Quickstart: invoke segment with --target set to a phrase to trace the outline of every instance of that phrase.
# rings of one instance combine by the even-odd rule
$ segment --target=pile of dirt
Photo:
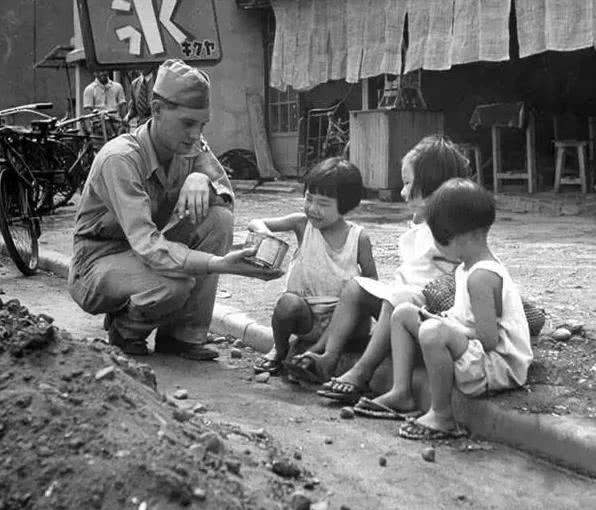
[[[53,326],[51,317],[31,314],[17,299],[0,304],[0,510],[25,509],[102,509],[133,508],[137,510],[191,508],[230,509],[234,508],[279,509],[306,499],[296,492],[306,488],[310,497],[321,492],[317,482],[275,444],[264,430],[245,430],[233,425],[213,424],[201,416],[201,409],[185,407],[182,402],[157,393],[155,375],[148,365],[136,362],[100,340],[80,340]]]

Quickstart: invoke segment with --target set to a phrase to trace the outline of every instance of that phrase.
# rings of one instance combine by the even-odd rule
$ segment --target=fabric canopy
[[[284,90],[288,85],[298,90],[305,90],[330,80],[343,79],[353,84],[364,78],[387,74],[398,74],[411,71],[418,69],[446,70],[455,65],[478,61],[503,61],[509,59],[509,22],[512,0],[271,0],[277,22],[271,68],[271,86]],[[549,50],[568,51],[593,46],[596,38],[596,0],[515,0],[520,57]],[[406,14],[408,21],[408,46],[404,63],[402,59],[403,36]]]

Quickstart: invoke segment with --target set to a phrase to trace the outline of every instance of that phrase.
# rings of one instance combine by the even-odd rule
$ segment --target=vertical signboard
[[[77,0],[81,23],[85,53],[88,67],[92,69],[124,67],[139,68],[157,64],[169,58],[179,58],[188,62],[203,65],[215,64],[221,60],[222,55],[214,0]]]

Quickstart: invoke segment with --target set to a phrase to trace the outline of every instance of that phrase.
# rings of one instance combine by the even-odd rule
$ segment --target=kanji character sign
[[[168,58],[181,58],[186,61],[198,61],[202,64],[217,63],[221,58],[221,51],[214,0],[105,0],[101,2],[94,0],[78,0],[78,4],[85,52],[88,63],[92,68],[111,67],[139,67],[160,62]]]

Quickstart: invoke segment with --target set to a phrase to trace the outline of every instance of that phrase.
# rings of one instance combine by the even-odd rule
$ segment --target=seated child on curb
[[[520,386],[525,383],[528,369],[533,357],[528,326],[520,295],[507,270],[492,252],[487,241],[488,232],[495,219],[495,200],[491,193],[475,183],[462,179],[451,179],[441,186],[428,201],[426,219],[438,247],[447,258],[462,261],[455,272],[456,288],[454,306],[440,317],[410,303],[397,306],[392,316],[391,341],[393,364],[393,387],[383,398],[384,402],[395,409],[406,411],[416,408],[410,384],[417,351],[421,351],[428,375],[431,397],[431,405],[429,411],[415,420],[407,421],[399,430],[399,436],[411,439],[434,439],[456,437],[465,433],[455,423],[451,400],[452,389],[454,385],[465,394],[472,397]]]
[[[401,170],[403,185],[401,193],[412,216],[412,221],[408,230],[400,236],[398,246],[400,264],[392,280],[378,281],[363,276],[355,278],[345,286],[326,333],[327,345],[324,353],[320,355],[310,352],[292,360],[295,367],[291,372],[298,377],[314,379],[315,375],[325,383],[319,395],[353,404],[367,391],[367,386],[377,368],[390,354],[390,317],[395,305],[404,302],[411,302],[421,306],[425,303],[422,290],[427,283],[455,269],[457,262],[449,261],[438,251],[424,217],[424,201],[443,183],[453,177],[463,177],[469,174],[469,162],[448,139],[440,135],[433,135],[424,138],[403,157]],[[330,379],[334,375],[340,357],[354,338],[354,331],[359,323],[369,320],[373,316],[378,319],[363,355],[349,371],[339,377]]]
[[[304,212],[291,214],[284,217],[252,220],[247,228],[254,232],[267,233],[285,231],[293,231],[297,237],[298,247],[292,258],[288,269],[286,290],[277,301],[272,318],[274,344],[272,349],[257,361],[254,367],[255,372],[268,372],[272,375],[278,375],[290,348],[289,341],[292,334],[297,335],[300,343],[309,346],[318,341],[328,322],[344,283],[359,274],[372,278],[378,278],[369,237],[361,227],[345,220],[344,215],[360,203],[363,188],[360,170],[349,161],[335,157],[324,160],[313,168],[305,179]]]

